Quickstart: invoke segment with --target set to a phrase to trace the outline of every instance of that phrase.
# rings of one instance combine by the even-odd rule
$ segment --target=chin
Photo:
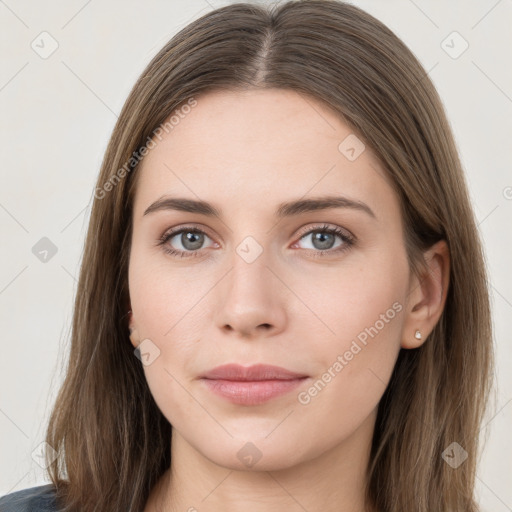
[[[201,455],[217,465],[231,470],[242,471],[273,471],[284,470],[294,466],[307,459],[309,454],[296,450],[301,444],[299,439],[295,440],[289,438],[289,443],[283,443],[281,439],[270,440],[263,437],[254,436],[251,442],[251,436],[241,439],[236,437],[227,439],[221,444],[218,439],[214,440],[207,446],[196,445],[195,448]],[[310,454],[310,458],[315,457]]]

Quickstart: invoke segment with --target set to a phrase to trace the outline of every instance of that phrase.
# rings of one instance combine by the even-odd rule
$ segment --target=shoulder
[[[51,484],[46,484],[25,489],[8,494],[0,498],[0,512],[59,512],[55,500],[55,487]]]

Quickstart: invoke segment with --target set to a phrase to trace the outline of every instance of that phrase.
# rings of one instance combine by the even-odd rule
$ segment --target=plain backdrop
[[[2,238],[0,269],[1,356],[0,367],[0,495],[46,482],[43,469],[38,465],[38,455],[51,407],[63,375],[60,369],[66,358],[77,277],[95,182],[111,131],[132,85],[155,53],[180,29],[209,10],[229,3],[215,0],[104,0],[83,0],[32,2],[25,0],[0,0],[0,31],[2,64],[0,69],[1,155],[0,221]],[[429,73],[443,100],[462,158],[479,227],[484,240],[491,283],[497,362],[495,399],[481,434],[487,439],[478,470],[477,494],[484,511],[512,512],[512,349],[509,324],[512,314],[512,274],[509,267],[512,250],[512,204],[511,143],[512,127],[511,0],[447,1],[437,0],[358,0],[353,2],[386,23],[412,50]],[[32,249],[45,237],[56,247],[46,263],[40,260]]]

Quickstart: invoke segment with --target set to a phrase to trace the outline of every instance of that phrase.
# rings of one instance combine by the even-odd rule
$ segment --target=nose
[[[233,332],[244,338],[265,337],[273,336],[284,330],[286,323],[286,289],[282,282],[275,276],[275,270],[268,267],[268,263],[262,254],[259,258],[249,264],[235,253],[232,263],[232,267],[218,287],[216,299],[218,304],[217,317],[217,326],[226,333]]]

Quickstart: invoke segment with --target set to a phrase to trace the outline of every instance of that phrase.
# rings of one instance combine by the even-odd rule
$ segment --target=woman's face
[[[377,405],[386,387],[400,349],[410,283],[409,268],[403,240],[399,201],[376,159],[336,114],[309,97],[290,91],[273,89],[256,91],[207,93],[173,119],[173,130],[160,130],[137,172],[141,173],[134,205],[134,223],[129,269],[131,321],[138,334],[146,378],[159,408],[182,439],[209,460],[229,468],[280,469],[311,460],[346,443],[359,432],[373,430]],[[203,379],[210,370],[228,363],[249,366],[257,364],[275,365],[305,377],[277,382],[272,374],[258,376],[267,382],[225,382],[230,377]],[[334,207],[312,202],[323,198],[339,202]],[[167,198],[175,200],[157,208],[152,205]]]

